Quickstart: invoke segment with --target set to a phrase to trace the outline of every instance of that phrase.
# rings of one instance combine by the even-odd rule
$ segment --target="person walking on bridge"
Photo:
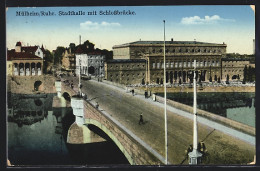
[[[144,124],[142,112],[140,115],[139,124],[140,126],[140,124]]]

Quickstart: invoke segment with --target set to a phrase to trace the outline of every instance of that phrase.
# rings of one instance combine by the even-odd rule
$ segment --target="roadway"
[[[145,99],[144,96],[138,95],[132,96],[132,94],[116,87],[92,80],[87,80],[89,81],[82,80],[82,92],[88,96],[87,98],[91,101],[98,102],[101,108],[112,117],[118,121],[161,155],[165,157],[164,136],[164,112],[163,105],[158,105],[158,102],[153,102],[152,99]],[[255,146],[251,144],[214,129],[212,127],[199,123],[198,125],[199,141],[203,140],[207,148],[208,154],[204,159],[203,164],[245,164],[252,161],[255,153]],[[175,111],[168,107],[167,113],[168,125],[168,159],[171,164],[188,164],[188,162],[185,158],[185,150],[192,144],[193,128],[193,123],[192,119],[186,117],[178,114]],[[141,113],[143,114],[144,124],[139,125],[139,117]],[[77,80],[74,76],[74,86]]]

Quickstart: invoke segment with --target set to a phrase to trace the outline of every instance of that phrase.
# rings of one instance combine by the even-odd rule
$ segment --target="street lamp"
[[[201,160],[202,154],[197,150],[198,146],[198,138],[197,121],[197,100],[196,83],[196,65],[196,60],[194,60],[194,78],[193,76],[194,91],[193,108],[194,121],[193,122],[193,151],[188,154],[189,156],[189,164],[193,165],[200,164],[201,162]]]
[[[79,96],[81,96],[82,95],[81,90],[81,60],[79,57],[79,82],[78,86],[79,90]]]
[[[166,63],[165,56],[165,20],[163,20],[164,24],[164,107],[165,123],[165,164],[168,164],[168,146],[167,131],[167,116],[166,109],[167,111],[166,106],[166,97],[167,99],[166,94],[166,65],[165,61]]]

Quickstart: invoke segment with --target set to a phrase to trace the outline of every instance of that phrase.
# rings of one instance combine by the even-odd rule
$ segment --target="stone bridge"
[[[100,129],[114,142],[124,155],[131,165],[159,165],[164,163],[164,158],[139,138],[113,118],[107,113],[103,110],[90,102],[79,97],[74,97],[77,93],[77,87],[73,90],[67,85],[62,82],[61,84],[61,95],[69,94],[71,99],[71,107],[72,105],[74,115],[76,115],[76,122],[73,123],[69,129],[67,141],[68,143],[77,144],[91,143],[104,140],[101,138],[97,138],[97,135],[88,129],[88,125],[94,125]]]

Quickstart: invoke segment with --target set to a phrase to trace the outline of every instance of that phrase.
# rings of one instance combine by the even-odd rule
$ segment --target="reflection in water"
[[[53,108],[52,105],[53,98],[56,94],[32,95],[28,95],[8,94],[8,157],[13,165],[70,165],[103,164],[128,164],[124,156],[109,138],[107,142],[100,143],[80,144],[82,145],[68,144],[66,143],[68,130],[70,126],[75,120],[72,108]]]
[[[199,92],[201,93],[197,93],[197,102],[198,108],[207,111],[226,117],[248,125],[251,126],[255,127],[255,93],[236,93],[238,92],[230,93],[209,93]],[[190,93],[186,92],[184,93],[169,93],[167,94],[167,98],[182,103],[192,106],[193,104],[193,94],[191,91]],[[163,97],[165,95],[161,94],[157,94]]]

